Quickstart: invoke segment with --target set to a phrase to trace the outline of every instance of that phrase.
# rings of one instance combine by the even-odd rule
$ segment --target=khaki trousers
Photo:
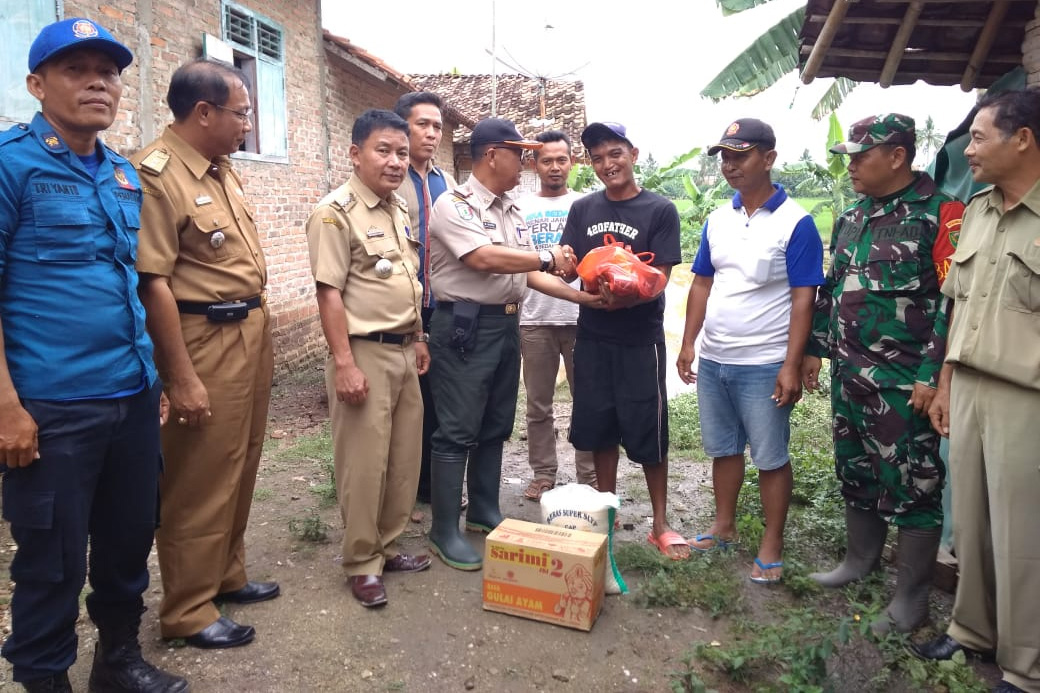
[[[205,316],[181,315],[182,333],[195,370],[207,389],[212,415],[204,425],[196,429],[178,425],[175,411],[161,433],[165,465],[160,487],[160,524],[156,538],[164,594],[160,608],[161,634],[167,638],[192,636],[217,620],[221,615],[211,600],[218,593],[239,589],[246,584],[244,536],[264,439],[273,371],[273,352],[267,307],[252,310],[244,321],[224,323],[209,322]],[[169,374],[161,373],[165,383]]]
[[[345,527],[342,551],[342,566],[347,576],[382,574],[384,562],[399,553],[391,546],[407,526],[416,494],[421,456],[423,408],[413,347],[352,339],[350,343],[355,363],[368,379],[369,391],[366,399],[360,406],[338,401],[335,388],[335,365],[330,357],[326,365],[326,377],[334,446],[337,491]]]
[[[951,382],[950,468],[952,481],[954,538],[960,576],[949,635],[961,644],[978,650],[995,649],[1005,680],[1030,693],[1040,693],[1040,481],[1040,392],[1023,388],[958,366]]]
[[[529,463],[536,479],[544,479],[555,483],[558,468],[553,403],[560,360],[562,356],[568,385],[573,394],[573,352],[577,329],[576,325],[520,325],[520,332],[523,374],[527,402],[526,411]],[[575,450],[576,482],[588,484],[596,480],[592,452]]]

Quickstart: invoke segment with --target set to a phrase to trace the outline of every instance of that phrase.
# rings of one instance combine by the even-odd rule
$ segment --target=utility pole
[[[492,12],[492,37],[491,46],[492,68],[491,91],[491,117],[497,117],[497,68],[496,45],[496,1],[492,0],[491,4]]]

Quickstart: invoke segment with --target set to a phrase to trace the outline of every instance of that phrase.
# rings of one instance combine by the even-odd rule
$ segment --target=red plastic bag
[[[616,241],[612,235],[606,234],[604,238],[604,245],[589,251],[577,267],[577,273],[591,291],[601,283],[605,283],[612,294],[621,297],[637,296],[642,299],[651,299],[657,297],[665,289],[668,280],[666,275],[648,263],[652,263],[655,255],[651,252],[634,253],[625,245]]]

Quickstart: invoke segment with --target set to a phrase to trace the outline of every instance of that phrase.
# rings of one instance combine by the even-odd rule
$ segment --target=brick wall
[[[394,82],[380,78],[357,66],[355,57],[328,43],[327,80],[328,96],[326,100],[330,137],[330,178],[334,187],[346,181],[352,169],[349,157],[349,150],[352,122],[363,112],[371,108],[393,109],[399,97],[409,90]],[[445,123],[445,135],[435,156],[436,163],[454,176],[456,171],[453,159],[453,149],[450,133],[457,124],[450,120]]]
[[[253,206],[269,270],[269,304],[272,311],[277,363],[283,372],[321,357],[326,349],[319,324],[303,226],[315,203],[350,174],[349,150],[350,124],[363,110],[373,107],[392,108],[404,88],[326,51],[320,28],[320,0],[303,0],[293,3],[276,0],[237,0],[239,4],[281,25],[285,30],[288,164],[236,158],[235,167],[244,178],[246,194]],[[124,93],[118,120],[104,137],[107,144],[127,156],[159,135],[171,118],[164,100],[170,77],[178,65],[201,54],[203,33],[221,36],[220,0],[112,0],[108,3],[65,0],[65,16],[95,17],[134,51],[136,59],[124,74]],[[437,160],[447,168],[452,169],[451,141],[446,137]]]

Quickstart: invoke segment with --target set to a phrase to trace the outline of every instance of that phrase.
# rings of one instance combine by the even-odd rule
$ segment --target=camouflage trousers
[[[943,520],[941,496],[947,471],[939,453],[940,438],[931,427],[928,419],[916,415],[908,403],[911,391],[902,389],[862,390],[835,378],[831,390],[836,474],[842,486],[842,494],[850,507],[865,510],[875,510],[887,521],[900,527],[923,528],[941,527]]]

